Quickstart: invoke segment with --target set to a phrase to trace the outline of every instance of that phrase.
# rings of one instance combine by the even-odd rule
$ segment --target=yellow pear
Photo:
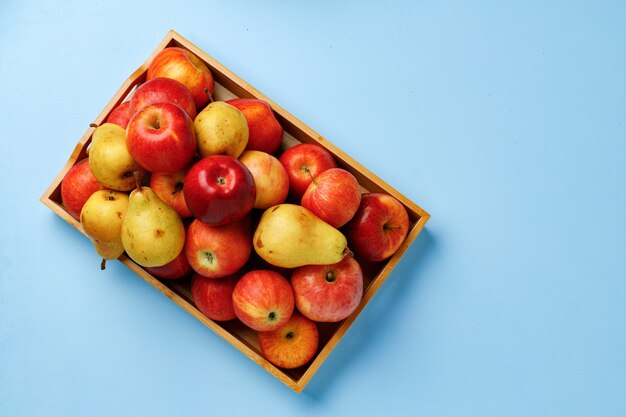
[[[126,130],[118,125],[111,123],[105,123],[96,128],[92,136],[92,140],[89,152],[89,164],[95,178],[104,186],[108,188],[120,191],[129,191],[135,187],[134,172],[141,170],[140,166],[133,160],[126,146]]]
[[[348,252],[346,237],[336,229],[320,219],[307,209],[299,205],[287,204],[281,204],[269,208],[263,214],[253,237],[253,245],[258,255],[272,265],[287,268],[293,268],[305,265],[325,265],[340,262]]]
[[[246,117],[240,110],[233,106],[222,101],[217,101],[211,103],[198,114],[194,121],[198,150],[202,157],[221,154],[231,156],[237,158],[242,154],[248,142],[249,136],[249,130]]]
[[[167,264],[179,255],[183,248],[185,240],[185,231],[183,223],[177,212],[159,198],[150,187],[138,187],[130,193],[128,212],[123,222],[121,232],[123,245],[130,258],[140,265],[146,267],[155,267]]]
[[[97,252],[103,259],[100,269],[104,269],[106,260],[116,259],[123,254],[124,250],[121,238],[121,226],[127,212],[129,204],[129,198],[127,194],[121,192],[110,190],[100,190],[93,193],[83,206],[80,216],[80,220],[84,231],[91,240]]]

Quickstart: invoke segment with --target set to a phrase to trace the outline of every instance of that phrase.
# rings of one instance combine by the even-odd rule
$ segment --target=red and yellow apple
[[[238,159],[246,166],[253,176],[256,188],[256,196],[253,208],[266,209],[272,206],[283,203],[287,198],[289,190],[289,179],[286,170],[277,158],[265,152],[252,150],[246,150]]]
[[[239,109],[245,115],[249,129],[249,137],[246,150],[256,150],[272,154],[279,148],[283,137],[283,128],[277,119],[271,107],[267,102],[257,99],[238,98],[225,101],[229,104]]]
[[[61,183],[61,197],[62,203],[68,213],[77,220],[79,220],[81,211],[85,203],[94,192],[105,188],[97,181],[92,172],[89,165],[89,158],[84,158],[67,171]]]
[[[238,318],[247,326],[258,331],[267,331],[276,330],[288,321],[294,310],[294,298],[292,289],[288,280],[278,273],[270,270],[255,270],[247,273],[239,280],[232,294],[234,310]]]
[[[361,198],[361,192],[359,184],[356,178],[349,172],[340,168],[331,168],[316,176],[305,192],[302,198],[301,205],[309,210],[321,219],[336,228],[343,226],[353,217],[359,207]]]
[[[166,102],[178,105],[187,113],[192,120],[196,117],[196,108],[194,100],[189,89],[179,82],[171,78],[157,77],[149,80],[140,85],[136,90],[130,100],[130,105],[129,112],[131,117],[143,108],[151,104]]]
[[[387,259],[395,253],[404,241],[408,233],[409,227],[409,221],[408,214],[404,206],[396,199],[390,195],[381,193],[367,193],[362,195],[360,206],[352,220],[347,224],[345,230],[349,246],[358,257],[370,261],[381,261]]]
[[[183,251],[178,256],[168,263],[164,265],[155,267],[145,267],[146,270],[152,275],[158,278],[167,279],[180,279],[185,277],[191,273],[192,269]]]
[[[258,332],[258,338],[262,353],[268,361],[281,368],[290,369],[296,368],[304,365],[310,361],[316,354],[319,344],[319,333],[316,323],[296,312],[294,312],[286,323],[276,330],[263,332]]]
[[[320,322],[337,322],[346,318],[355,311],[361,300],[363,293],[363,275],[360,265],[352,256],[347,256],[337,264],[327,265],[309,265],[297,268],[293,272],[291,279],[297,309],[309,319]]]
[[[134,160],[143,168],[150,172],[165,173],[173,173],[185,167],[191,160],[194,155],[196,147],[195,133],[192,120],[189,116],[180,106],[170,103],[155,103],[142,108],[133,116],[128,125],[126,135],[126,144],[128,151]]]
[[[186,167],[171,174],[157,173],[152,173],[150,180],[150,186],[159,198],[175,210],[182,219],[193,216],[188,208],[183,193],[185,178],[188,168]]]
[[[185,177],[183,192],[187,205],[194,217],[210,225],[223,225],[245,217],[252,210],[256,196],[256,189],[253,177],[248,168],[237,159],[226,155],[214,155],[203,158],[192,166]]]
[[[131,117],[130,108],[130,101],[125,101],[115,108],[109,115],[106,121],[107,122],[116,124],[124,128],[126,128]]]
[[[167,47],[158,53],[154,58],[150,64],[147,71],[147,80],[162,77],[170,78],[178,81],[187,87],[190,91],[194,99],[197,111],[201,109],[209,102],[214,90],[214,80],[210,70],[203,61],[190,51],[177,47]]]
[[[314,178],[326,170],[337,166],[333,157],[324,147],[314,144],[300,144],[288,149],[278,158],[285,168],[289,177],[290,189],[290,195],[295,201],[300,202],[304,193]]]
[[[251,223],[249,217],[228,224],[219,226],[212,226],[196,219],[188,227],[184,250],[186,257],[194,271],[203,276],[210,278],[220,278],[234,273],[244,266],[250,256],[252,249],[252,238]]]
[[[193,275],[191,287],[192,297],[198,309],[205,315],[211,319],[217,321],[228,321],[236,318],[232,300],[232,295],[234,288],[238,281],[239,275],[235,274],[222,278],[207,278],[197,274]]]

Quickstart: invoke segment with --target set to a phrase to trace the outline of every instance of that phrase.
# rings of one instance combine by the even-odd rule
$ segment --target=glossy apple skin
[[[130,108],[130,101],[125,101],[115,108],[109,115],[106,121],[107,122],[116,124],[124,128],[126,128],[131,117]]]
[[[170,78],[178,81],[187,87],[193,96],[197,111],[204,107],[209,101],[214,89],[214,79],[209,69],[206,64],[191,52],[179,47],[167,47],[158,53],[154,58],[147,71],[147,80],[162,77]]]
[[[246,149],[260,151],[272,154],[278,150],[282,140],[284,131],[283,128],[276,118],[271,106],[263,100],[255,99],[238,98],[225,101],[230,104],[239,109],[244,115],[248,123],[249,131],[249,137]]]
[[[361,267],[353,257],[347,256],[337,264],[329,265],[309,265],[297,268],[293,272],[291,279],[297,309],[306,317],[317,322],[337,322],[345,319],[355,311],[361,300],[363,293],[363,275]]]
[[[343,226],[354,216],[360,204],[361,196],[361,191],[357,180],[352,174],[345,170],[340,168],[331,168],[318,175],[308,187],[302,198],[301,205],[309,210],[321,219],[336,228]]]
[[[189,89],[179,82],[170,78],[158,77],[147,81],[140,85],[136,90],[130,100],[129,111],[131,117],[143,108],[151,104],[166,102],[178,105],[185,110],[192,120],[196,117],[196,108],[194,99]]]
[[[249,170],[253,176],[256,188],[256,196],[253,208],[264,209],[286,202],[289,190],[289,179],[286,170],[277,158],[265,152],[251,150],[247,150],[238,158]]]
[[[68,213],[77,220],[79,220],[82,208],[91,195],[97,191],[106,188],[100,184],[94,176],[89,166],[89,161],[86,157],[68,170],[61,183],[61,197],[63,205]]]
[[[382,261],[393,255],[404,241],[408,233],[409,227],[409,221],[408,214],[404,206],[396,199],[390,195],[379,193],[367,193],[362,195],[361,203],[353,219],[346,225],[345,230],[349,246],[354,252],[358,258],[373,261]]]
[[[171,103],[156,103],[147,106],[137,112],[131,119],[127,127],[126,144],[129,152],[133,159],[143,168],[150,172],[165,173],[173,173],[185,167],[191,160],[194,155],[196,147],[196,139],[192,120],[186,112],[179,106]]]
[[[285,168],[289,177],[290,189],[290,195],[296,202],[300,202],[304,193],[314,178],[324,171],[332,168],[336,168],[336,163],[333,157],[326,149],[319,145],[313,144],[298,144],[284,152],[279,159]]]
[[[182,219],[193,216],[188,208],[183,193],[185,177],[188,170],[187,166],[182,169],[171,174],[157,173],[152,173],[150,180],[150,186],[159,198],[175,210]]]
[[[283,326],[276,330],[265,332],[259,332],[258,338],[262,353],[268,361],[281,368],[290,369],[296,368],[304,365],[310,361],[316,354],[319,344],[319,333],[316,323],[296,312],[294,312],[290,318]]]
[[[183,251],[193,270],[204,277],[211,278],[221,278],[234,273],[244,266],[249,258],[252,250],[252,235],[251,222],[248,217],[228,224],[219,226],[212,226],[195,219],[189,226]]]
[[[191,273],[192,269],[183,251],[179,255],[167,264],[157,267],[145,267],[146,270],[152,275],[158,278],[167,279],[182,279]]]
[[[233,292],[233,307],[238,318],[247,326],[258,331],[268,331],[275,330],[283,325],[288,321],[294,310],[294,298],[292,289],[288,280],[276,272],[269,270],[255,270],[247,273],[239,280]]]
[[[194,217],[210,225],[221,225],[236,221],[246,216],[252,210],[256,196],[256,189],[253,177],[249,170],[238,159],[225,155],[211,155],[200,160],[191,167],[186,176],[183,191],[187,205]]]
[[[239,274],[233,274],[223,278],[207,278],[198,274],[194,274],[191,285],[192,297],[197,308],[205,315],[211,319],[217,321],[226,321],[235,319],[236,315],[233,307],[232,294],[235,286],[239,278]]]

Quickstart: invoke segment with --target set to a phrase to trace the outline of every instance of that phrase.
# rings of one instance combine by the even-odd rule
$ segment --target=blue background
[[[626,3],[618,1],[559,1],[231,2],[23,1],[3,0],[0,7],[0,416],[18,416],[329,415],[360,416],[626,416]],[[171,28],[186,37],[432,214],[430,223],[301,395],[297,395],[116,261],[100,273],[99,260],[88,240],[37,201],[66,161],[81,135],[121,84],[145,59]]]

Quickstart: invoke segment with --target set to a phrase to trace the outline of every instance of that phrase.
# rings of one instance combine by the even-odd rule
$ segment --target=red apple
[[[272,154],[277,150],[281,143],[283,136],[283,128],[277,120],[271,107],[267,102],[257,99],[252,99],[239,98],[225,101],[238,109],[245,115],[249,129],[249,137],[246,149],[262,151],[267,153]]]
[[[359,184],[357,180],[352,174],[345,170],[340,168],[331,168],[316,176],[305,192],[302,198],[301,205],[309,210],[323,220],[334,227],[338,228],[346,224],[355,214],[360,204],[361,196],[361,192]]]
[[[379,193],[367,193],[362,195],[361,204],[354,217],[345,227],[346,235],[350,247],[358,257],[371,261],[382,261],[393,255],[404,241],[408,233],[409,227],[409,221],[408,214],[404,206],[396,199],[390,195]]]
[[[252,210],[256,196],[256,189],[253,177],[248,168],[235,158],[225,155],[211,155],[200,160],[191,167],[186,176],[183,191],[188,208],[196,218],[210,225],[223,225],[245,217]]]
[[[336,163],[332,155],[326,149],[319,145],[315,144],[299,144],[283,152],[279,160],[285,168],[289,177],[290,189],[290,195],[295,201],[300,202],[304,193],[314,178],[325,170],[336,167]]]
[[[131,117],[130,108],[130,101],[125,101],[115,108],[109,115],[106,121],[107,122],[116,124],[124,128],[126,128]]]
[[[263,209],[285,202],[289,191],[289,179],[286,170],[277,158],[265,152],[252,150],[248,150],[243,152],[239,159],[249,170],[253,176],[256,188],[256,198],[254,204],[254,208]]]
[[[234,273],[244,266],[250,256],[252,248],[252,234],[250,218],[245,218],[238,221],[219,226],[212,226],[196,219],[189,226],[184,249],[185,255],[191,266],[200,275],[210,278],[220,278]]]
[[[79,220],[81,210],[85,203],[94,192],[105,188],[97,181],[90,168],[88,157],[77,163],[68,170],[61,183],[61,195],[62,203],[68,213],[77,220]]]
[[[181,218],[191,217],[192,215],[186,204],[183,192],[185,178],[188,168],[184,168],[172,174],[156,173],[152,173],[150,180],[150,186],[159,198],[175,210]]]
[[[297,268],[293,272],[291,280],[295,298],[295,305],[302,314],[312,320],[320,322],[337,322],[346,318],[355,311],[361,300],[363,293],[363,276],[361,268],[357,261],[350,256],[346,256],[343,260],[336,264],[330,265],[309,265]]]
[[[294,310],[294,298],[292,289],[288,280],[276,272],[268,270],[255,270],[247,273],[239,280],[233,292],[233,307],[238,318],[247,326],[258,331],[268,331],[275,330],[283,325],[288,321]]]
[[[147,81],[159,77],[164,77],[174,79],[186,86],[190,91],[194,99],[196,110],[203,108],[209,101],[214,89],[214,79],[209,69],[204,62],[191,52],[185,49],[177,47],[167,47],[158,53],[154,58],[147,71]]]
[[[165,102],[175,104],[179,106],[185,110],[192,120],[196,117],[196,108],[194,100],[189,89],[179,82],[171,78],[157,77],[149,80],[140,85],[136,90],[130,100],[130,105],[129,112],[131,117],[137,112],[148,105],[158,103]]]
[[[239,279],[239,275],[235,274],[222,278],[207,278],[195,273],[192,279],[191,291],[194,302],[199,310],[205,315],[211,319],[217,321],[228,321],[236,318],[232,300],[232,294],[235,286]]]
[[[317,351],[319,343],[319,333],[316,323],[295,312],[283,326],[273,331],[263,332],[259,332],[258,338],[262,353],[268,361],[281,368],[290,369],[296,368],[306,364],[314,357]]]
[[[183,250],[178,256],[168,263],[162,266],[154,267],[145,267],[146,270],[152,275],[158,278],[167,279],[180,279],[185,277],[193,271],[186,257]]]
[[[147,106],[137,112],[131,119],[127,127],[126,140],[128,151],[134,160],[143,168],[150,172],[165,173],[173,173],[185,167],[190,161],[195,153],[196,145],[195,133],[192,120],[186,112],[179,106],[171,103],[155,103]]]

